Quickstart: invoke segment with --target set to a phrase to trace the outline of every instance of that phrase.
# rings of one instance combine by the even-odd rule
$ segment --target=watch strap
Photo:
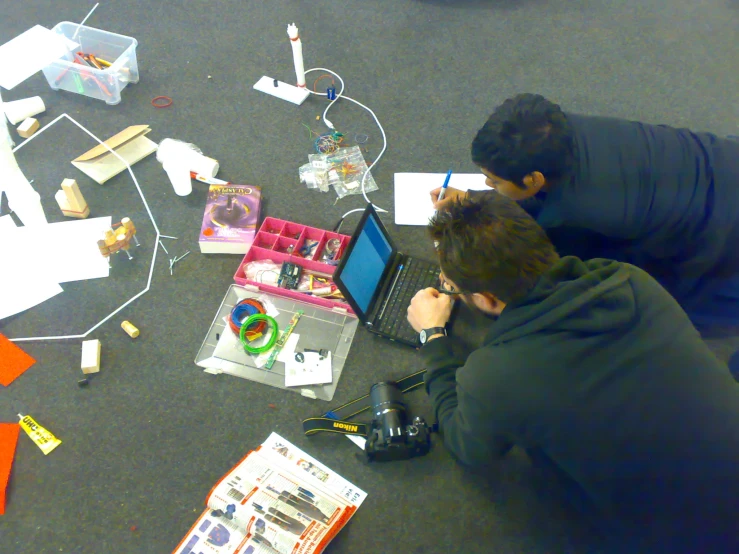
[[[431,327],[433,328],[422,329],[425,334],[426,341],[423,343],[425,344],[431,336],[438,334],[442,334],[446,337],[446,328],[444,327]]]

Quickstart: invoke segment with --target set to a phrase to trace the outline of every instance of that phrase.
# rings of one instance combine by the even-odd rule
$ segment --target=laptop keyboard
[[[439,287],[439,266],[423,260],[407,258],[405,262],[383,312],[382,317],[378,319],[376,327],[379,331],[388,335],[411,342],[418,342],[418,335],[407,321],[407,309],[413,296],[420,290],[429,287]]]

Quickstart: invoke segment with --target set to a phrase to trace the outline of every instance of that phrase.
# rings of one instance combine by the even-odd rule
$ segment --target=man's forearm
[[[455,355],[452,348],[454,339],[442,335],[427,343],[420,351],[425,363],[426,371],[425,382],[427,392],[434,407],[436,419],[440,423],[444,418],[457,407],[456,390],[456,369],[463,365],[463,361]]]
[[[464,361],[456,356],[453,351],[453,338],[443,337],[427,343],[421,350],[427,369],[425,379],[426,389],[434,409],[434,413],[444,439],[445,445],[460,463],[470,466],[478,466],[486,464],[498,457],[505,455],[512,446],[511,442],[494,432],[495,424],[488,406],[482,404],[458,388],[456,374],[458,369],[464,365]]]

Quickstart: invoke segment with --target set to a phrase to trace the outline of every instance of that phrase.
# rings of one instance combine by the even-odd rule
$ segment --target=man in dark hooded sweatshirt
[[[487,177],[487,185],[522,204],[546,231],[561,255],[575,255],[583,259],[602,257],[629,262],[649,272],[676,298],[696,324],[739,324],[739,141],[699,132],[614,118],[566,113],[543,96],[526,93],[508,99],[494,111],[472,141],[472,159]],[[437,209],[443,207],[436,189],[431,193]],[[446,196],[449,201],[463,193],[448,189]]]
[[[421,335],[420,355],[427,370],[425,382],[446,447],[463,465],[485,466],[517,445],[567,489],[566,496],[587,514],[594,515],[615,553],[739,553],[739,387],[724,364],[709,350],[680,306],[651,276],[633,265],[604,259],[560,258],[544,231],[517,203],[495,192],[450,202],[429,224],[431,237],[437,242],[442,285],[418,292],[408,309],[408,321]],[[491,318],[483,346],[464,359],[458,359],[454,342],[444,331],[455,297]]]

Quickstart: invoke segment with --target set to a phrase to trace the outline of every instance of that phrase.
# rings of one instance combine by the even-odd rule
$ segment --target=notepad
[[[395,225],[413,225],[422,226],[427,225],[429,220],[435,213],[430,197],[430,192],[434,189],[443,185],[447,173],[398,173],[394,174]],[[481,173],[465,174],[457,174],[453,173],[448,186],[460,190],[492,190],[485,183],[486,177]]]

